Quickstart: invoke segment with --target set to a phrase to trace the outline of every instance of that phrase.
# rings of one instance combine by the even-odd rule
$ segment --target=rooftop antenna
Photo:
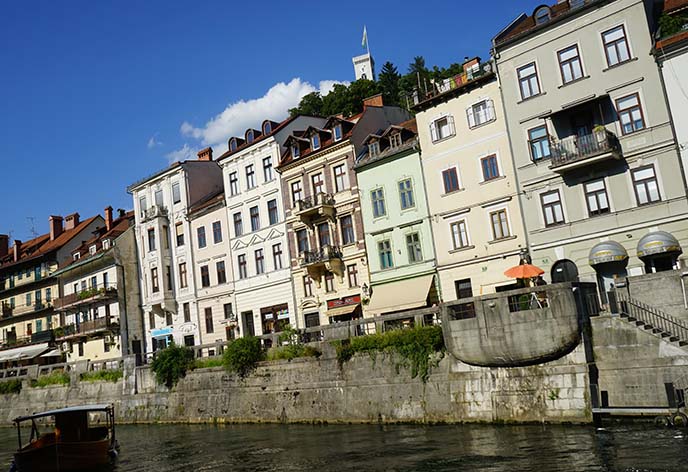
[[[31,232],[32,236],[32,238],[36,238],[38,235],[38,234],[35,228],[35,217],[30,216],[25,218],[30,222],[30,227],[29,231]]]

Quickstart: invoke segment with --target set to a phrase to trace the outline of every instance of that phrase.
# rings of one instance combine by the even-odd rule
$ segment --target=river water
[[[146,425],[142,426],[117,426],[117,436],[121,446],[121,457],[111,470],[116,472],[149,471],[153,472],[178,471],[495,471],[688,471],[688,431],[641,425],[615,425],[600,429],[589,426],[503,426],[481,425],[433,426],[328,425],[324,426],[294,425],[240,425],[220,426],[198,425]],[[9,428],[1,428],[0,436],[0,472],[6,471],[16,444],[16,432]]]

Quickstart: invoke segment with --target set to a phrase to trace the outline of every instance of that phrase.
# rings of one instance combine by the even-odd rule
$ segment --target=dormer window
[[[91,255],[95,255],[97,251],[97,249],[96,245],[91,245],[89,248],[89,254]]]
[[[236,138],[231,138],[229,142],[229,150],[233,152],[234,151],[237,149],[237,142]]]
[[[311,137],[311,142],[312,150],[315,150],[313,151],[320,149],[321,144],[320,143],[320,138],[318,134],[316,134]]]
[[[333,129],[333,131],[334,141],[338,141],[342,139],[342,126],[340,125],[336,125]]]
[[[292,156],[294,158],[298,158],[300,155],[300,150],[298,144],[293,144],[291,148]]]
[[[395,133],[389,136],[390,149],[395,149],[401,146],[401,142],[402,142],[400,133]]]
[[[110,248],[110,239],[106,239],[102,241],[102,246],[103,250],[106,250]]]
[[[78,252],[73,254],[73,260],[76,261],[80,259],[80,252],[79,254]]]
[[[537,25],[543,24],[549,21],[550,19],[550,9],[546,6],[540,7],[542,8],[537,9],[534,16],[535,16],[535,21]]]
[[[263,134],[266,135],[270,134],[270,133],[272,130],[271,123],[268,121],[266,121],[263,126]]]
[[[253,130],[248,130],[246,134],[246,141],[249,143],[253,142],[254,138],[254,135]]]
[[[374,157],[378,155],[380,152],[379,144],[376,140],[375,142],[371,142],[368,146],[369,152],[370,157]]]

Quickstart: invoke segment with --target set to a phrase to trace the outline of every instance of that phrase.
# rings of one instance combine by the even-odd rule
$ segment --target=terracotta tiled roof
[[[87,258],[91,257],[90,251],[90,247],[95,244],[99,252],[102,248],[102,242],[107,239],[112,239],[116,238],[125,232],[130,226],[130,221],[134,216],[134,212],[131,211],[124,214],[124,215],[113,220],[111,228],[108,232],[105,227],[99,228],[93,232],[96,234],[91,238],[84,242],[75,250],[71,253],[80,253],[80,259],[76,261],[69,259],[59,264],[61,268],[68,266],[76,262],[80,262]]]
[[[681,42],[688,40],[688,31],[684,31],[668,37],[661,40],[657,41],[656,45],[656,49],[661,51],[662,49],[667,48]]]
[[[335,141],[333,135],[327,139],[322,141],[320,148],[314,151],[309,147],[301,151],[297,160],[302,160],[314,153],[318,153],[334,145],[344,142],[350,138],[353,132],[353,128],[355,124],[347,120],[337,119],[342,122],[347,122],[351,125],[347,131],[343,133],[341,139]],[[283,167],[295,161],[295,159],[293,159],[291,147],[287,147],[280,160],[278,169]],[[301,136],[305,135],[305,131],[295,131],[290,138],[302,140]],[[330,120],[324,125],[326,126],[330,124]]]
[[[688,0],[664,0],[663,11],[665,13],[672,13],[676,11],[688,8]]]
[[[364,152],[359,157],[355,165],[357,169],[365,166],[399,154],[412,148],[418,143],[417,134],[417,124],[415,118],[396,125],[391,125],[386,129],[370,135],[363,141],[366,145],[372,138],[380,142],[380,150],[378,154],[371,157],[368,152],[367,146]],[[392,148],[390,144],[389,136],[400,131],[402,140],[398,147]]]

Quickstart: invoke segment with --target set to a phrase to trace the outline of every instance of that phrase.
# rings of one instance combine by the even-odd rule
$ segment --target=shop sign
[[[328,310],[335,308],[351,305],[360,304],[361,302],[361,295],[355,295],[353,296],[344,297],[340,299],[330,300],[327,301],[327,306]]]

